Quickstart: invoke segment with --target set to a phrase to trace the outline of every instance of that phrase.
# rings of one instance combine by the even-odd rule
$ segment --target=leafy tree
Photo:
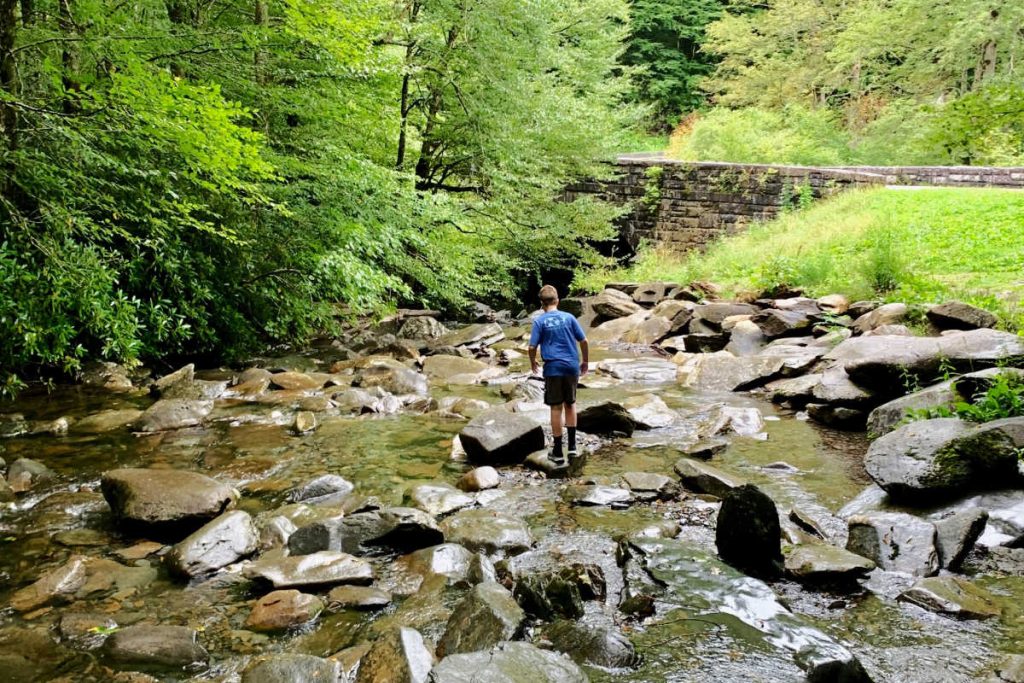
[[[568,179],[597,171],[631,113],[613,105],[627,82],[615,72],[625,12],[620,0],[524,3],[513,0],[424,0],[404,9],[383,0],[141,0],[113,5],[99,0],[0,0],[0,328],[0,381],[11,392],[25,376],[75,370],[87,358],[127,361],[199,353],[230,359],[266,343],[298,341],[334,325],[338,315],[380,310],[404,302],[456,307],[467,297],[513,293],[516,277],[540,268],[594,257],[588,240],[607,236],[613,209],[559,201]]]
[[[706,27],[722,15],[724,0],[632,0],[630,30],[622,62],[636,68],[634,97],[640,101],[653,105],[655,122],[657,126],[674,125],[679,117],[702,107],[706,97],[700,86],[700,81],[711,73],[717,61],[714,55],[704,49]]]

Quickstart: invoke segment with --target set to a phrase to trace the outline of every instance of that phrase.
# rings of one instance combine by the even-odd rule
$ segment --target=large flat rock
[[[531,453],[544,448],[544,434],[541,425],[523,414],[512,413],[502,408],[495,408],[486,411],[472,419],[460,434],[460,440],[469,459],[477,463],[487,465],[520,463]]]
[[[199,473],[182,470],[129,468],[110,471],[103,475],[101,482],[102,492],[115,516],[131,523],[155,525],[170,525],[197,528],[207,521],[217,516],[234,504],[237,495],[231,487]]]

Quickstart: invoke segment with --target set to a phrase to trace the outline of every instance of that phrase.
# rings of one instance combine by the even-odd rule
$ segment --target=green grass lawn
[[[644,251],[636,264],[626,270],[589,272],[578,277],[576,285],[580,291],[594,291],[610,280],[655,280],[676,281],[709,280],[725,287],[729,294],[747,291],[759,292],[781,284],[803,287],[811,297],[839,292],[853,299],[880,299],[913,303],[939,302],[956,298],[991,310],[1001,316],[1003,328],[1024,330],[1024,191],[988,189],[877,189],[852,191],[769,222],[753,225],[747,232],[721,240],[702,254],[679,256],[655,250]]]

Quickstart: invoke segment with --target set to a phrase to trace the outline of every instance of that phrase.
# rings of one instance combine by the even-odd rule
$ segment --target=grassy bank
[[[717,242],[706,253],[682,257],[655,250],[644,251],[638,261],[628,269],[587,273],[578,278],[576,285],[582,291],[598,290],[607,280],[660,280],[686,282],[698,279],[709,280],[725,287],[730,294],[748,291],[758,292],[781,285],[799,286],[812,296],[838,292],[855,299],[875,298],[893,301],[934,302],[955,298],[995,311],[1007,329],[1024,329],[1024,191],[944,188],[915,190],[879,189],[850,192]]]

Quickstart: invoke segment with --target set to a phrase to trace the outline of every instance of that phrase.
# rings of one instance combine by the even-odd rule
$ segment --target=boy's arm
[[[531,368],[531,372],[535,375],[539,374],[540,370],[537,361],[537,347],[532,345],[528,347],[528,352]]]
[[[579,342],[581,351],[582,363],[581,361],[580,372],[581,376],[586,375],[589,369],[589,341],[585,338]]]

